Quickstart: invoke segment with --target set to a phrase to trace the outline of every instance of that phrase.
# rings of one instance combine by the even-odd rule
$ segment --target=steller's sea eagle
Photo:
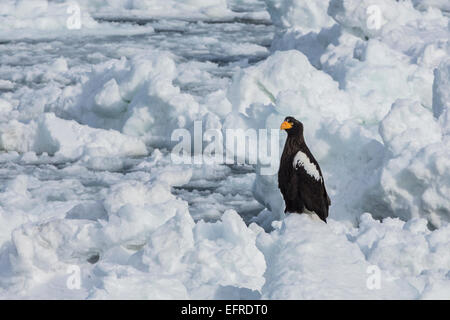
[[[292,117],[286,117],[280,128],[286,131],[288,135],[281,158],[278,174],[278,185],[285,202],[285,212],[302,213],[315,213],[319,218],[325,222],[328,215],[329,207],[331,202],[326,190],[322,173],[318,163],[311,153],[305,142],[303,134],[303,124],[299,121]]]

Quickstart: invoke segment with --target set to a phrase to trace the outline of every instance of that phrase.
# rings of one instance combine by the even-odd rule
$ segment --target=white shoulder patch
[[[306,171],[308,174],[314,178],[319,181],[322,179],[318,169],[314,163],[312,163],[306,154],[300,151],[295,155],[293,162],[293,166],[296,170],[298,166],[302,166]]]

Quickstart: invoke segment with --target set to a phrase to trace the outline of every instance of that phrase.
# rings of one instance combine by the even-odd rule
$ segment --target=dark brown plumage
[[[303,124],[299,121],[292,117],[287,117],[280,128],[286,131],[288,135],[280,161],[280,166],[278,174],[278,185],[285,201],[286,208],[285,212],[305,213],[306,210],[317,214],[325,223],[328,216],[328,210],[331,202],[326,190],[321,170],[318,163],[311,153],[305,142],[303,135]]]

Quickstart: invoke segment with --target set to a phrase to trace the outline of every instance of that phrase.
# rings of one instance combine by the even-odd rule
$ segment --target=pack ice
[[[68,10],[73,1],[7,0],[0,8],[0,293],[2,299],[434,299],[450,299],[450,30],[448,1],[431,0],[381,1],[355,0],[305,1],[301,0],[77,1],[77,10]],[[194,121],[201,121],[203,130],[236,128],[243,129],[277,129],[288,114],[304,122],[306,142],[320,164],[332,204],[327,225],[306,215],[284,214],[284,203],[277,186],[277,175],[262,175],[261,165],[174,164],[170,156],[172,131],[183,128],[194,135]],[[79,11],[80,29],[68,28],[67,20]],[[281,133],[278,147],[283,148],[285,137]]]

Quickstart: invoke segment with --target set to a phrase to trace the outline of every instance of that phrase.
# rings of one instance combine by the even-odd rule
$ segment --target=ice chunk
[[[114,116],[121,113],[125,111],[127,107],[121,96],[118,85],[114,78],[105,83],[101,91],[96,94],[94,99],[95,103],[94,111],[107,117],[110,116]]]
[[[422,107],[416,102],[401,99],[394,104],[391,111],[380,125],[380,132],[386,146],[390,151],[386,156],[381,176],[380,184],[382,191],[382,196],[389,209],[384,213],[407,219],[418,217],[426,217],[432,225],[439,226],[445,221],[450,221],[450,203],[447,195],[450,188],[450,180],[447,173],[450,165],[448,158],[450,138],[441,134],[441,128],[430,111]]]
[[[403,152],[417,151],[423,147],[441,140],[441,129],[439,125],[432,116],[431,112],[423,107],[417,102],[409,100],[397,100],[392,106],[391,110],[388,115],[384,118],[380,125],[380,133],[386,147],[392,152],[393,156],[397,156]]]
[[[264,282],[263,276],[265,269],[265,259],[255,245],[256,235],[253,231],[247,228],[241,217],[234,211],[225,212],[221,221],[210,223],[199,222],[195,225],[188,213],[179,211],[174,217],[151,235],[148,245],[133,258],[133,264],[140,265],[151,274],[159,274],[164,278],[168,277],[180,279],[187,289],[190,298],[199,299],[210,297],[224,286],[229,286],[259,290]]]
[[[13,120],[8,123],[0,123],[0,149],[7,151],[16,151],[21,153],[33,150],[34,146],[35,136],[36,138],[37,124],[33,122],[29,124],[24,124],[16,120]]]
[[[433,101],[432,105],[434,117],[438,118],[446,110],[450,110],[450,59],[441,63],[438,68],[434,70],[433,95]]]
[[[355,234],[356,242],[361,247],[369,262],[376,264],[382,268],[390,271],[391,275],[396,276],[418,276],[424,273],[425,270],[446,270],[450,262],[448,255],[443,251],[448,242],[444,237],[449,231],[448,224],[438,231],[432,233],[427,227],[427,221],[424,219],[413,219],[405,223],[397,219],[388,218],[383,220],[382,224],[378,221],[374,220],[369,214],[364,214],[361,218],[361,223],[356,235]],[[403,252],[400,256],[397,252]]]
[[[142,137],[146,143],[156,146],[169,146],[171,134],[174,129],[188,127],[194,120],[203,116],[206,112],[190,94],[184,93],[172,83],[177,74],[177,67],[170,53],[157,51],[146,54],[133,56],[129,59],[111,60],[95,66],[87,76],[87,81],[82,85],[80,95],[75,98],[76,103],[67,108],[67,112],[81,123],[97,128],[114,129],[131,136]]]
[[[318,0],[309,1],[295,0],[265,0],[270,14],[272,22],[277,26],[283,28],[294,28],[302,30],[302,32],[307,33],[311,31],[319,32],[322,28],[330,27],[334,23],[331,17],[327,13],[328,1]]]
[[[374,37],[387,34],[393,30],[400,29],[399,26],[418,23],[419,20],[430,22],[427,26],[439,25],[443,26],[447,23],[439,10],[430,10],[424,13],[420,12],[414,8],[411,2],[407,1],[399,1],[381,0],[376,2],[355,0],[331,0],[328,12],[336,21],[342,25],[349,31],[361,36]]]
[[[338,85],[329,75],[314,68],[309,62],[306,56],[295,50],[276,52],[263,62],[256,66],[250,67],[239,72],[235,77],[228,93],[228,97],[232,104],[234,110],[247,115],[254,104],[255,108],[259,104],[268,104],[273,101],[268,92],[275,98],[283,92],[290,91],[298,97],[300,102],[290,99],[282,100],[290,104],[277,103],[276,107],[281,114],[302,115],[309,118],[321,113],[340,119],[345,119],[349,117],[352,103],[347,95],[339,90]],[[256,119],[263,122],[263,119]]]
[[[35,147],[34,151],[38,153],[46,152],[49,154],[54,154],[71,159],[76,159],[82,156],[134,156],[145,155],[147,151],[144,143],[137,138],[132,137],[128,137],[114,130],[105,131],[107,130],[96,129],[81,125],[74,121],[59,119],[53,114],[49,113],[44,115],[39,119]]]
[[[393,281],[382,277],[380,290],[372,290],[368,283],[371,265],[365,259],[364,255],[356,244],[349,242],[345,235],[335,232],[331,226],[315,220],[307,215],[291,214],[284,219],[280,229],[274,231],[269,235],[260,232],[257,241],[259,247],[265,254],[268,264],[266,275],[266,282],[262,290],[262,298],[274,299],[349,299],[356,297],[360,299],[374,299],[382,297],[398,297],[399,292],[404,297],[412,298],[415,294],[414,288],[407,283],[399,281]]]

